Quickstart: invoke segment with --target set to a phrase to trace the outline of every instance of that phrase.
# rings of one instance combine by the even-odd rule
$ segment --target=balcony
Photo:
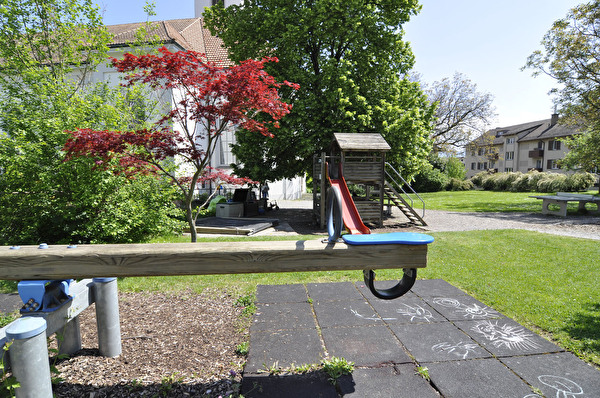
[[[543,157],[544,151],[543,149],[536,148],[536,149],[529,151],[529,158],[539,158]]]

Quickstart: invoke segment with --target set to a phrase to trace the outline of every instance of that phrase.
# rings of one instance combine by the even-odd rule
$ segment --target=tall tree
[[[172,180],[184,199],[186,219],[190,228],[192,242],[196,242],[196,221],[200,209],[191,207],[198,181],[218,179],[238,184],[248,181],[210,170],[210,160],[220,136],[232,126],[239,126],[260,136],[273,136],[271,131],[279,126],[279,120],[290,112],[290,105],[279,100],[278,89],[285,87],[297,89],[297,85],[286,81],[280,83],[264,71],[264,63],[277,62],[276,58],[266,58],[261,61],[247,60],[238,65],[226,68],[207,61],[205,55],[192,51],[172,53],[164,47],[159,50],[160,55],[149,54],[138,56],[126,53],[121,60],[113,59],[112,64],[118,71],[127,73],[128,85],[147,84],[156,89],[176,91],[178,99],[172,109],[150,128],[134,131],[97,131],[89,129],[81,129],[74,131],[64,147],[68,158],[92,157],[100,167],[131,175],[158,173]],[[178,162],[177,169],[173,168],[171,158]]]
[[[267,66],[268,72],[280,80],[284,77],[300,84],[300,91],[282,90],[282,97],[295,106],[292,111],[283,121],[276,137],[268,140],[257,140],[256,136],[240,131],[233,149],[240,163],[236,167],[238,171],[261,181],[293,176],[305,172],[310,172],[313,154],[329,148],[334,132],[381,132],[392,146],[394,153],[391,159],[409,177],[423,162],[429,149],[429,135],[433,111],[418,85],[404,78],[415,62],[408,43],[402,40],[403,34],[402,25],[421,8],[416,0],[386,0],[375,2],[359,0],[249,0],[238,6],[214,6],[205,13],[205,21],[208,27],[223,40],[233,61],[277,55],[281,62]]]
[[[435,125],[432,137],[435,152],[445,152],[463,148],[475,135],[483,134],[495,116],[494,108],[492,104],[494,98],[491,94],[478,92],[475,84],[463,74],[456,72],[452,78],[445,78],[426,87],[425,90],[431,102],[437,104]]]
[[[544,73],[550,76],[563,86],[552,91],[555,96],[555,102],[563,115],[562,122],[589,128],[580,136],[566,141],[571,150],[564,164],[571,167],[582,167],[590,171],[597,170],[600,164],[600,31],[598,23],[600,19],[600,0],[595,0],[577,6],[570,10],[565,18],[555,21],[542,40],[543,49],[535,51],[528,59],[525,68],[532,68],[534,76]]]

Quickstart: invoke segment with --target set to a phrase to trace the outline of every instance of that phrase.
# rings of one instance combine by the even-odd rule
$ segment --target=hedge
[[[547,193],[560,191],[569,192],[584,191],[591,187],[597,179],[592,173],[577,173],[569,175],[556,173],[531,171],[526,173],[517,172],[499,173],[495,173],[481,172],[472,177],[470,181],[475,185],[486,190],[502,191],[525,192],[530,191]]]

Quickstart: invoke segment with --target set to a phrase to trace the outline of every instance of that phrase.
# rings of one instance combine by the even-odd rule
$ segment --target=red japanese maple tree
[[[163,46],[157,55],[151,54],[138,56],[128,53],[121,59],[112,59],[112,64],[118,71],[127,73],[125,85],[147,84],[156,89],[173,90],[175,100],[171,110],[149,129],[134,131],[100,131],[81,129],[72,132],[64,147],[67,159],[84,156],[95,158],[98,167],[111,168],[115,171],[132,176],[138,173],[159,173],[171,179],[180,189],[184,197],[186,216],[191,231],[192,241],[196,241],[195,225],[199,210],[192,208],[195,188],[199,182],[208,180],[238,184],[247,183],[248,179],[238,178],[210,168],[210,159],[220,136],[228,129],[239,127],[271,137],[273,128],[278,128],[278,120],[290,112],[291,106],[279,100],[278,89],[285,85],[298,90],[298,85],[287,81],[279,82],[263,70],[265,62],[277,62],[277,58],[266,58],[262,60],[247,60],[236,66],[223,67],[207,61],[205,55],[194,51],[171,52]],[[187,173],[177,177],[168,166],[167,159],[174,159],[187,169]]]

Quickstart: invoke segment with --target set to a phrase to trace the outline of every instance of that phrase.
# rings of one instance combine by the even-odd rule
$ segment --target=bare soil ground
[[[243,307],[236,305],[236,298],[220,291],[205,291],[201,294],[186,292],[172,294],[139,292],[139,293],[119,293],[122,342],[122,354],[114,358],[101,357],[98,350],[95,310],[92,305],[80,315],[83,349],[67,359],[54,361],[59,377],[64,380],[54,386],[55,397],[216,397],[236,396],[245,358],[235,353],[237,345],[248,340],[248,318],[242,316]]]

